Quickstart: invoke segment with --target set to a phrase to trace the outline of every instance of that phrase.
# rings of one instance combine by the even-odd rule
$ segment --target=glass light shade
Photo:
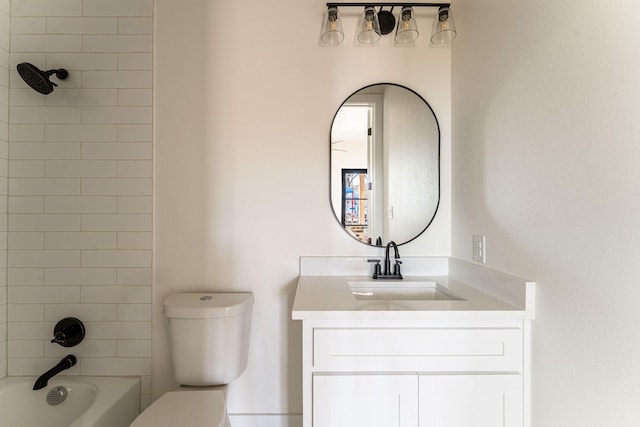
[[[342,42],[344,38],[343,28],[337,7],[333,6],[328,8],[327,12],[326,12],[323,24],[323,32],[321,38],[322,43],[327,44],[338,44]]]
[[[414,16],[413,8],[409,6],[403,6],[398,24],[396,29],[395,42],[399,44],[408,44],[413,43],[417,39],[419,34]]]
[[[431,42],[436,45],[446,45],[450,44],[457,34],[450,8],[446,7],[439,8],[438,15],[434,22],[431,39]]]
[[[358,41],[363,44],[372,44],[376,42],[380,39],[381,35],[380,27],[377,14],[373,6],[366,6],[363,12],[361,20],[360,29],[358,35]]]

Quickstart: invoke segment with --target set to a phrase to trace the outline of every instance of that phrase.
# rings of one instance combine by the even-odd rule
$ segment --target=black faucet
[[[39,390],[47,386],[49,380],[56,375],[63,371],[72,367],[76,364],[77,360],[75,356],[70,354],[64,357],[60,362],[40,376],[34,383],[33,390]]]
[[[372,277],[374,279],[390,279],[399,280],[403,279],[400,269],[401,262],[398,247],[394,241],[389,241],[385,250],[384,268],[381,272],[380,260],[374,259],[367,261],[375,263],[374,270]],[[394,261],[393,272],[391,268],[390,250],[392,246],[394,250]]]

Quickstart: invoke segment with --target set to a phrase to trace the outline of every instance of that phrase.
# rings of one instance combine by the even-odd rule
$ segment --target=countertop
[[[402,282],[419,281],[436,282],[461,300],[395,300],[375,301],[356,299],[349,286],[349,282],[358,281],[373,281],[369,276],[361,275],[323,274],[300,274],[292,310],[292,318],[298,320],[343,320],[348,319],[377,320],[474,319],[533,319],[533,292],[535,283],[504,276],[489,270],[485,271],[474,266],[467,267],[456,261],[450,264],[455,267],[437,272],[447,274],[405,276],[403,281],[393,282],[402,287]],[[459,270],[463,271],[461,275],[465,282],[451,275]],[[519,298],[511,298],[514,287]],[[472,285],[475,280],[479,286]]]

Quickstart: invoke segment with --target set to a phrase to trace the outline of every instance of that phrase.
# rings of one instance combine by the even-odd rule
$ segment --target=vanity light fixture
[[[431,41],[434,45],[449,45],[457,33],[455,28],[449,3],[346,3],[326,3],[327,11],[324,19],[321,40],[323,44],[339,44],[345,39],[338,9],[349,7],[361,7],[363,10],[357,33],[358,42],[362,44],[374,44],[384,35],[391,33],[395,27],[395,43],[399,45],[412,44],[418,37],[419,33],[414,13],[414,7],[433,7],[438,8],[438,13],[433,25]],[[396,18],[392,11],[396,6],[401,7],[398,24],[396,28]],[[390,10],[384,10],[383,7],[390,7]],[[379,8],[377,13],[375,7]]]
[[[344,38],[344,33],[342,28],[342,24],[340,19],[339,14],[338,8],[334,6],[329,6],[324,20],[323,27],[323,32],[321,38],[323,43],[328,44],[338,44],[342,42]]]

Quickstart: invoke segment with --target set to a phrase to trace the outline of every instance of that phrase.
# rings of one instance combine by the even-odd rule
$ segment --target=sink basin
[[[357,300],[382,301],[411,301],[440,300],[462,300],[463,298],[457,297],[445,287],[436,282],[420,281],[405,281],[399,280],[397,281],[349,281],[348,284],[352,293]]]

